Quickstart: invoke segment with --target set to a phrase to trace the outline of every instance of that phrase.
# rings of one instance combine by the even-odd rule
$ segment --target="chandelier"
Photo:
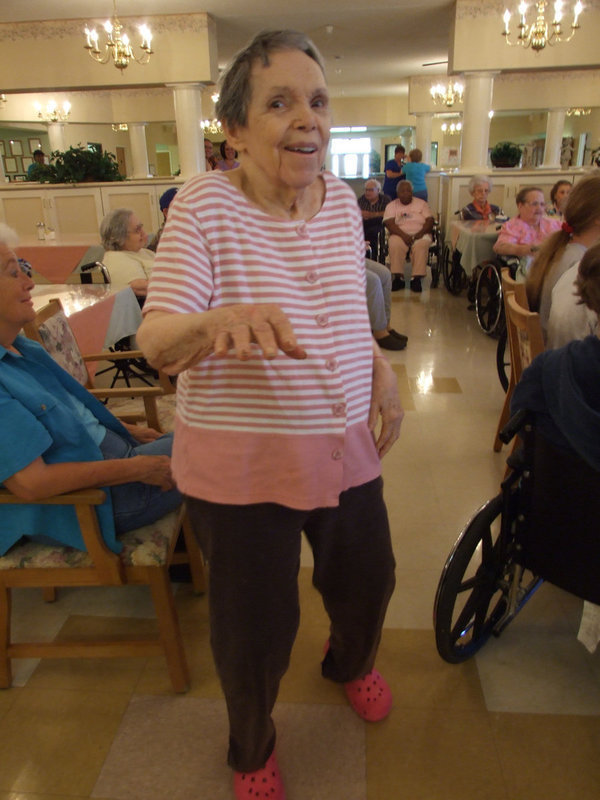
[[[441,129],[445,134],[452,135],[456,135],[461,133],[462,129],[462,125],[461,121],[456,123],[452,123],[449,125],[446,123],[442,123]]]
[[[566,113],[567,116],[574,116],[578,117],[583,116],[587,116],[591,114],[591,108],[574,107],[568,109]]]
[[[463,97],[464,87],[460,82],[450,82],[445,86],[442,84],[436,84],[430,87],[430,93],[435,104],[442,105],[449,107],[453,106],[455,102],[462,102]]]
[[[38,101],[33,104],[38,118],[53,123],[67,120],[71,113],[71,103],[65,100],[60,108],[54,100],[49,100],[44,109]]]
[[[114,132],[127,132],[128,130],[128,124],[126,123],[118,123],[114,124],[114,122],[111,126],[111,127]]]
[[[106,64],[112,59],[116,68],[122,71],[128,66],[131,60],[143,65],[148,63],[153,52],[151,48],[152,34],[147,25],[137,26],[142,38],[139,46],[141,51],[139,58],[134,52],[127,33],[122,33],[123,28],[117,16],[116,0],[113,0],[113,18],[104,22],[104,29],[106,36],[106,41],[101,51],[98,45],[98,34],[95,29],[85,28],[86,43],[84,47],[92,58],[99,63]]]
[[[531,47],[534,51],[538,52],[544,49],[546,45],[552,45],[571,41],[576,31],[579,27],[578,19],[583,9],[582,3],[578,0],[573,9],[573,18],[568,35],[564,35],[561,25],[563,14],[563,0],[554,0],[554,14],[551,22],[546,19],[546,9],[549,4],[546,0],[535,0],[535,19],[528,23],[527,18],[528,5],[522,0],[518,8],[520,19],[518,26],[518,33],[516,41],[510,41],[510,30],[509,26],[511,13],[506,9],[503,17],[505,29],[502,33],[508,46],[514,46]]]
[[[211,120],[207,119],[201,121],[201,126],[204,133],[219,134],[223,132],[222,126],[220,121],[215,118]]]

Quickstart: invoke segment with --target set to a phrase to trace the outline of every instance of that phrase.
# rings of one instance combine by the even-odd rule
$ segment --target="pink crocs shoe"
[[[236,800],[285,800],[285,792],[281,775],[278,766],[275,754],[273,752],[262,769],[251,772],[234,772],[234,789]]]
[[[378,671],[374,669],[362,678],[344,684],[345,692],[352,707],[360,717],[371,722],[376,722],[382,720],[389,714],[392,707],[393,699],[391,689]]]

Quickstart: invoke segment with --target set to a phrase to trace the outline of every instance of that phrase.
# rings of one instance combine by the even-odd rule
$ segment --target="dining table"
[[[36,282],[46,282],[50,284],[80,283],[79,269],[80,265],[89,261],[101,260],[104,250],[94,237],[86,234],[74,234],[65,236],[40,239],[29,237],[22,237],[16,251],[17,255],[30,263],[33,269]]]
[[[471,276],[476,266],[484,261],[494,257],[493,246],[498,237],[501,225],[498,221],[490,222],[486,220],[471,220],[467,221],[455,220],[450,223],[448,240],[452,249],[461,253],[460,262],[467,276]]]
[[[80,350],[83,354],[96,353],[108,349],[121,339],[135,335],[142,321],[141,309],[136,296],[131,288],[114,288],[109,284],[37,284],[31,292],[34,308],[37,312],[51,300],[56,297],[60,300]],[[91,362],[87,364],[91,377],[95,374],[96,362]]]

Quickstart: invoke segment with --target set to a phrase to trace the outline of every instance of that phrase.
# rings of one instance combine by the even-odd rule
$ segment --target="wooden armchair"
[[[39,504],[65,504],[74,505],[86,549],[82,551],[67,546],[39,544],[28,540],[24,544],[16,543],[0,560],[0,688],[9,688],[12,681],[11,658],[46,657],[58,658],[146,656],[164,654],[174,691],[183,693],[189,686],[189,673],[168,573],[177,537],[182,526],[188,550],[196,556],[190,566],[199,584],[205,586],[201,554],[188,521],[184,506],[152,524],[119,536],[124,548],[118,556],[104,545],[94,506],[104,502],[104,491],[93,489],[77,491],[41,500]],[[13,587],[38,587],[44,589],[72,586],[120,586],[136,584],[150,586],[158,623],[158,634],[150,638],[69,641],[65,642],[13,642],[11,635],[11,591]],[[25,502],[4,489],[0,489],[0,512],[3,504],[21,504]]]
[[[507,331],[507,342],[509,350],[511,366],[509,380],[504,403],[495,434],[493,448],[495,452],[499,452],[503,444],[499,436],[500,432],[504,427],[510,418],[510,404],[514,388],[520,377],[522,370],[520,363],[513,352],[518,336],[510,317],[508,307],[508,296],[512,293],[517,304],[529,312],[529,307],[525,283],[516,281],[511,277],[509,268],[502,268],[501,273],[502,293]]]
[[[144,412],[123,415],[122,420],[129,422],[145,420],[150,427],[161,430],[157,405],[157,398],[173,393],[174,389],[166,375],[162,374],[160,387],[150,387],[96,388],[85,363],[109,360],[113,362],[134,358],[143,358],[141,351],[125,351],[121,352],[105,351],[83,355],[73,334],[59,299],[51,299],[48,304],[38,311],[34,320],[23,327],[26,336],[40,343],[52,357],[56,361],[80,383],[99,399],[108,400],[116,398],[141,398],[144,405]]]

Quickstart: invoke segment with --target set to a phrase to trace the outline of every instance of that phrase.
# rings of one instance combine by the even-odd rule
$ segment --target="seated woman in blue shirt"
[[[171,435],[162,436],[155,430],[121,423],[98,401],[51,358],[40,345],[19,334],[23,325],[33,320],[35,313],[30,293],[34,286],[27,269],[20,264],[11,246],[14,234],[5,225],[0,225],[0,484],[26,503],[1,506],[0,556],[23,536],[45,541],[50,535],[52,541],[85,550],[73,506],[33,505],[27,503],[56,494],[87,488],[108,487],[106,501],[96,508],[105,543],[116,553],[122,548],[115,535],[154,522],[179,505],[182,497],[174,486],[170,469]]]

